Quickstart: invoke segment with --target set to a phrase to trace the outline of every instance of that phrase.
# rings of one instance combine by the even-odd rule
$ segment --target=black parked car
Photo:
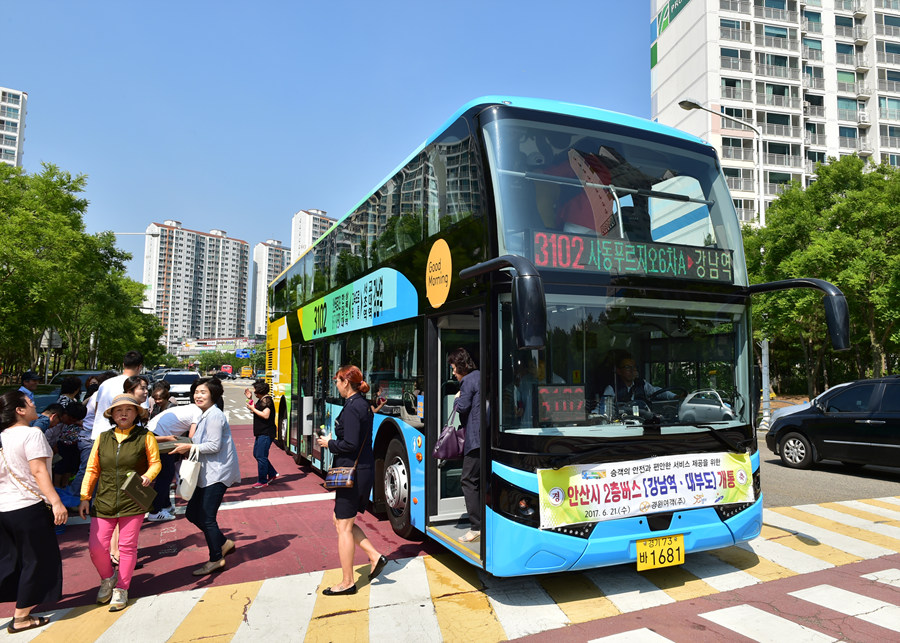
[[[854,466],[869,464],[895,467],[900,466],[900,374],[879,378],[855,381],[832,389],[817,397],[809,407],[779,417],[772,424],[766,438],[767,447],[780,456],[785,465],[792,468],[808,468],[820,460],[835,460]]]

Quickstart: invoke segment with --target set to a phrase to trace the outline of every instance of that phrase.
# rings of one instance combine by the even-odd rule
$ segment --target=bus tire
[[[409,461],[405,446],[400,439],[394,437],[389,444],[386,452],[383,481],[383,491],[387,514],[393,530],[397,535],[403,538],[409,537],[414,529],[411,522],[410,509],[410,473]]]
[[[286,422],[285,403],[283,399],[280,407],[282,411],[279,415],[276,433],[275,445],[284,450],[286,450],[285,434],[286,432]]]

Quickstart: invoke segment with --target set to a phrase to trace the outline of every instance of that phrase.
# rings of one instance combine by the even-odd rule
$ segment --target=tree
[[[889,362],[900,345],[900,171],[885,163],[873,167],[855,155],[817,165],[817,180],[806,189],[792,184],[766,212],[767,226],[763,228],[745,228],[745,246],[752,283],[796,277],[815,277],[831,281],[845,293],[850,308],[852,350],[850,357],[840,357],[844,370],[855,371],[856,377],[879,376],[887,371]],[[827,375],[823,370],[830,359],[820,293],[812,291],[792,291],[762,297],[755,308],[754,323],[769,339],[789,345],[795,343],[801,349],[806,366],[809,393],[813,394]]]

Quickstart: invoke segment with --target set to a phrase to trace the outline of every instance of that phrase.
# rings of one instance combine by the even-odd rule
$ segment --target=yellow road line
[[[568,573],[542,575],[537,578],[543,588],[573,624],[614,616],[621,613],[609,599],[605,597],[596,585],[582,574]]]
[[[759,558],[755,553],[738,546],[733,546],[728,548],[704,552],[716,557],[732,566],[744,571],[764,582],[795,576],[795,572],[763,558]]]
[[[174,632],[168,643],[175,643],[202,640],[206,643],[227,643],[231,641],[242,620],[246,611],[256,596],[263,581],[254,581],[231,585],[211,587],[206,590],[201,598]]]
[[[58,643],[62,641],[94,641],[123,615],[126,611],[110,612],[108,605],[91,605],[74,608],[58,621],[53,621],[37,636],[32,640],[42,643]]]
[[[896,512],[900,511],[900,505],[892,503],[885,502],[881,500],[877,499],[862,499],[857,502],[869,504],[878,507]]]
[[[474,569],[457,558],[458,563],[465,566],[457,569],[452,556],[448,559],[426,556],[424,560],[430,591],[443,641],[467,643],[474,641],[499,641],[508,639],[506,634],[496,617]]]
[[[645,570],[639,574],[667,593],[672,598],[677,601],[689,600],[718,593],[719,591],[682,567],[671,567],[662,569]]]
[[[900,553],[900,540],[871,531],[847,525],[828,519],[791,507],[772,509],[773,511],[817,527],[823,528],[836,533],[854,538],[895,551]]]
[[[341,569],[325,570],[320,586],[305,640],[311,643],[338,641],[369,641],[368,615],[370,596],[370,589],[367,577],[369,566],[367,565],[356,570],[359,575],[356,583],[358,590],[356,594],[344,596],[326,596],[321,593],[323,589],[340,584],[343,574]]]
[[[764,539],[772,541],[790,548],[796,551],[807,554],[823,561],[839,566],[861,561],[862,558],[822,543],[809,536],[797,534],[788,530],[764,524],[761,534]]]
[[[873,522],[896,527],[900,527],[900,521],[890,519],[882,515],[868,512],[854,507],[849,507],[836,503],[822,503],[819,506],[841,512],[842,513]]]

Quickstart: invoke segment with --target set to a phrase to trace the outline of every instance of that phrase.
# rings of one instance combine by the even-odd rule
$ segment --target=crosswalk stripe
[[[767,540],[773,541],[800,552],[838,566],[860,561],[863,559],[800,534],[794,534],[789,530],[764,524],[761,533],[761,537]]]
[[[696,554],[689,554],[686,558],[684,567],[693,574],[721,592],[747,587],[760,582],[757,578],[707,553],[700,553]]]
[[[237,629],[246,607],[250,605],[259,591],[262,581],[254,581],[239,584],[207,588],[201,600],[194,605],[186,617],[182,620],[168,641],[172,643],[189,642],[201,638],[208,640],[220,637],[229,641]]]
[[[879,501],[887,504],[888,505],[896,506],[900,506],[900,496],[895,497],[884,497],[871,500],[875,501]]]
[[[591,640],[587,643],[671,643],[671,640],[658,634],[647,628],[642,628],[634,630],[628,631]]]
[[[873,515],[878,515],[880,520],[885,518],[896,523],[895,526],[900,526],[900,506],[894,509],[890,509],[877,504],[873,504],[863,501],[844,501],[832,504],[858,510]]]
[[[626,613],[676,602],[670,596],[630,568],[621,567],[616,567],[585,571],[586,575],[621,612]]]
[[[871,559],[895,553],[884,547],[852,537],[828,528],[832,526],[830,522],[817,519],[810,515],[803,512],[795,511],[790,508],[779,508],[778,510],[764,509],[764,522],[779,527],[813,538],[828,545],[865,559]]]
[[[311,617],[316,598],[316,590],[324,572],[309,573],[268,579],[263,582],[255,598],[237,628],[231,643],[251,643],[262,640],[277,641],[302,641],[305,636]],[[290,608],[286,609],[285,600],[290,600]]]
[[[837,612],[847,615],[895,632],[900,632],[900,607],[889,603],[829,585],[824,584],[788,593],[790,595]]]
[[[580,623],[617,615],[621,614],[614,604],[600,592],[599,588],[582,574],[563,573],[538,577],[538,581],[565,614],[571,623]]]
[[[866,529],[871,529],[863,525],[870,524],[878,528],[879,532],[896,539],[900,537],[900,512],[893,512],[896,517],[892,519],[888,516],[882,515],[887,510],[880,510],[858,503],[854,505],[850,502],[823,503],[819,505],[800,505],[800,509],[815,507],[821,508],[825,513],[832,512],[849,516],[855,519],[850,524]],[[869,509],[876,509],[874,512]]]
[[[848,536],[860,537],[900,553],[900,528],[893,527],[883,524],[877,524],[867,520],[863,520],[854,516],[815,505],[801,505],[793,509],[805,512],[825,521],[830,522],[834,530],[845,529]]]
[[[494,614],[489,600],[481,591],[480,581],[474,568],[450,554],[439,556],[427,556],[424,560],[432,598],[443,640],[450,642],[470,643],[470,641],[499,641],[507,638],[502,627]]]
[[[900,569],[892,568],[881,571],[862,575],[863,578],[890,585],[894,587],[900,588]]]
[[[407,641],[428,642],[441,640],[441,634],[434,606],[432,602],[425,565],[421,558],[413,558],[400,561],[390,561],[377,580],[370,585],[369,641]]]
[[[0,641],[6,641],[6,640],[24,643],[28,643],[48,629],[54,626],[55,623],[64,619],[71,610],[70,607],[61,609],[43,612],[34,611],[31,615],[38,616],[48,616],[51,620],[50,624],[45,627],[12,634],[8,633],[6,627],[7,623],[4,623],[4,627],[0,627]],[[8,617],[11,621],[12,616]]]
[[[61,641],[93,641],[117,621],[124,613],[123,611],[109,612],[108,607],[93,604],[74,608],[62,619],[39,630],[40,634],[32,640],[42,643],[57,643]],[[22,640],[20,634],[16,634],[16,641]]]
[[[794,576],[794,572],[768,560],[758,557],[755,552],[736,546],[723,549],[710,551],[709,554],[734,567],[747,573],[763,582]]]
[[[689,600],[717,593],[716,589],[682,566],[650,570],[641,572],[642,576],[664,591],[676,601]]]
[[[566,626],[569,622],[565,614],[533,577],[505,578],[498,578],[485,575],[486,594],[495,613],[507,637],[512,639]]]
[[[324,572],[318,588],[311,618],[307,630],[305,641],[312,643],[328,643],[335,640],[346,641],[368,641],[368,610],[370,595],[369,585],[357,577],[356,569],[354,576],[357,580],[357,593],[352,595],[334,596],[325,596],[322,592],[323,588],[332,587],[341,583],[343,576],[341,569],[333,569]],[[367,573],[368,565],[362,570]]]
[[[800,574],[824,570],[835,566],[830,563],[785,546],[777,542],[760,539],[756,539],[746,543],[742,543],[738,546],[752,551],[761,557],[792,571]]]
[[[740,605],[697,615],[703,618],[757,642],[762,643],[782,643],[787,640],[796,643],[820,643],[836,641],[837,639],[784,618],[749,605]]]
[[[178,627],[205,593],[205,587],[186,591],[139,598],[123,612],[121,617],[96,639],[97,643],[118,643],[122,641],[139,641],[143,643],[164,643],[172,637]]]

